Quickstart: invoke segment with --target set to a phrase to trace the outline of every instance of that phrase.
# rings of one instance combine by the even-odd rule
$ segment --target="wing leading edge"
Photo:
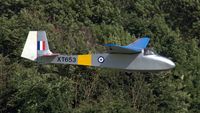
[[[109,53],[123,53],[132,54],[141,52],[142,49],[146,48],[150,40],[148,37],[145,37],[141,38],[130,44],[126,46],[122,46],[114,44],[107,44],[103,46],[109,47]]]

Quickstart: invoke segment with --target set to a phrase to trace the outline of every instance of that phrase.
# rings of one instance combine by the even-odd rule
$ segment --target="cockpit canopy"
[[[154,48],[145,48],[144,51],[144,55],[155,55],[155,53],[153,49]]]

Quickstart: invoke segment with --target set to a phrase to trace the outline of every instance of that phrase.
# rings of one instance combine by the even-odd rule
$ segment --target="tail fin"
[[[46,36],[46,32],[44,31],[29,31],[29,32],[26,42],[24,46],[23,51],[21,55],[21,57],[34,61],[37,60],[38,57],[48,55],[52,55],[52,53],[49,49],[48,41]]]

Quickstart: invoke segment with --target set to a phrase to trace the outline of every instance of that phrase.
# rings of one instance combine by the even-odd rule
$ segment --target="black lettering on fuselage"
[[[73,58],[73,62],[77,62],[76,58],[74,56]]]
[[[77,57],[73,57],[69,56],[70,57],[57,57],[57,62],[66,62],[71,63],[71,62],[75,63],[77,61],[76,58]]]
[[[62,62],[66,61],[65,60],[65,57],[62,57]]]
[[[61,59],[61,57],[56,57],[58,58],[57,61],[58,62],[62,62]]]

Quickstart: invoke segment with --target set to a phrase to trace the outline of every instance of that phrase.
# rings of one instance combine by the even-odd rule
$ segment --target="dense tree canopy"
[[[49,1],[45,0],[1,0],[0,3],[0,95],[0,112],[9,113],[17,112],[20,113],[35,113],[39,112],[52,113],[65,113],[70,112],[85,113],[103,112],[134,113],[132,112],[145,113],[165,112],[174,113],[195,113],[200,112],[200,15],[200,2],[197,0],[104,0],[53,0]],[[151,40],[149,46],[153,48],[160,54],[170,58],[176,63],[176,68],[170,71],[154,73],[143,73],[135,72],[131,75],[126,75],[123,71],[112,69],[105,69],[92,67],[65,65],[43,65],[20,58],[20,57],[28,32],[32,30],[46,30],[49,41],[51,50],[55,52],[70,54],[81,54],[93,52],[101,52],[105,49],[100,44],[113,43],[124,45],[131,43],[139,37],[145,36],[149,36]]]

